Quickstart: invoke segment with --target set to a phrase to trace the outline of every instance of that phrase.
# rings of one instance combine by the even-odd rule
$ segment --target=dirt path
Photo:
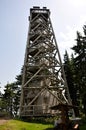
[[[0,125],[2,125],[8,121],[9,120],[4,119],[0,119]]]

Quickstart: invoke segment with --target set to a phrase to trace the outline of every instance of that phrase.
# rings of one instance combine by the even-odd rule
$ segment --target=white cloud
[[[63,60],[63,56],[65,52],[65,50],[67,50],[69,55],[72,55],[70,54],[74,51],[71,50],[71,47],[73,47],[73,44],[74,46],[76,41],[75,41],[77,34],[76,36],[76,31],[78,31],[83,34],[83,25],[86,24],[86,18],[84,15],[80,17],[80,22],[76,25],[78,26],[71,26],[67,25],[66,28],[67,29],[63,32],[60,32],[58,36],[58,42],[61,55],[61,56]]]
[[[70,0],[70,2],[69,0],[70,4],[76,7],[78,7],[85,6],[86,4],[86,0]]]

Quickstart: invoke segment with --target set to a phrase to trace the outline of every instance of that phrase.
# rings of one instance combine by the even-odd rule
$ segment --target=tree
[[[19,105],[20,93],[20,87],[19,89],[18,84],[17,86],[15,81],[14,83],[9,83],[11,84],[8,83],[5,87],[4,93],[3,96],[3,101],[5,105],[4,104],[4,109],[8,114],[8,115],[12,117],[17,115],[19,109]]]
[[[16,76],[16,84],[20,86],[22,85],[22,74],[20,74]]]
[[[20,86],[15,84],[16,88],[15,93],[14,91],[13,104],[13,110],[14,116],[18,116],[19,111],[20,99],[21,89],[20,91]]]
[[[76,45],[71,48],[74,50],[75,54],[74,60],[76,68],[76,80],[77,80],[76,84],[79,91],[80,99],[81,101],[82,99],[82,103],[84,107],[84,112],[86,115],[86,25],[84,25],[83,29],[84,35],[80,34],[80,32],[77,32],[77,34]]]
[[[15,98],[14,99],[15,103],[14,101],[14,108],[15,116],[17,116],[19,111],[20,99],[21,92],[22,78],[23,68],[22,66],[21,73],[20,74],[16,76],[16,82],[15,83],[18,87]]]
[[[75,87],[74,80],[74,76],[73,78],[74,74],[74,68],[73,59],[74,58],[70,59],[69,58],[67,51],[65,51],[64,60],[64,69],[66,77],[69,90],[70,96],[72,100],[72,104],[75,105],[77,105],[77,91]],[[77,116],[79,114],[77,110],[75,108],[75,115]]]

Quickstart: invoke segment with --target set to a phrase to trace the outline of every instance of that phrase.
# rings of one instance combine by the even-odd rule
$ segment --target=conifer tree
[[[76,71],[76,83],[79,93],[78,91],[80,98],[81,101],[82,99],[82,104],[84,107],[84,112],[86,115],[86,25],[84,25],[83,29],[84,35],[80,34],[80,32],[77,32],[77,34],[76,45],[71,48],[74,50],[75,54],[74,61],[75,61]]]
[[[20,87],[19,89],[18,84],[17,86],[15,82],[13,83],[7,83],[7,86],[6,84],[5,88],[2,100],[3,100],[4,104],[4,111],[6,111],[10,117],[16,116],[18,113],[19,107],[20,93]]]
[[[64,68],[66,77],[69,90],[70,96],[72,100],[72,104],[76,106],[77,104],[77,91],[75,87],[74,79],[73,75],[74,77],[74,68],[73,59],[70,59],[68,55],[67,51],[65,51],[64,60]],[[78,110],[75,109],[75,115],[77,116],[79,114]]]

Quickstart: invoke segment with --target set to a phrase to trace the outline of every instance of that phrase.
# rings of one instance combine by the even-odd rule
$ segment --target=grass
[[[40,123],[33,123],[27,122],[16,120],[8,120],[7,122],[0,126],[0,130],[53,130],[53,125],[51,124],[46,124],[42,123],[44,124]],[[80,130],[86,130],[86,124],[85,124],[81,126],[80,125]]]
[[[80,126],[80,130],[86,130],[86,125],[82,125],[84,126]]]
[[[0,130],[49,130],[53,128],[53,125],[49,124],[35,123],[31,123],[17,120],[10,120],[8,121],[4,124],[0,126]]]

